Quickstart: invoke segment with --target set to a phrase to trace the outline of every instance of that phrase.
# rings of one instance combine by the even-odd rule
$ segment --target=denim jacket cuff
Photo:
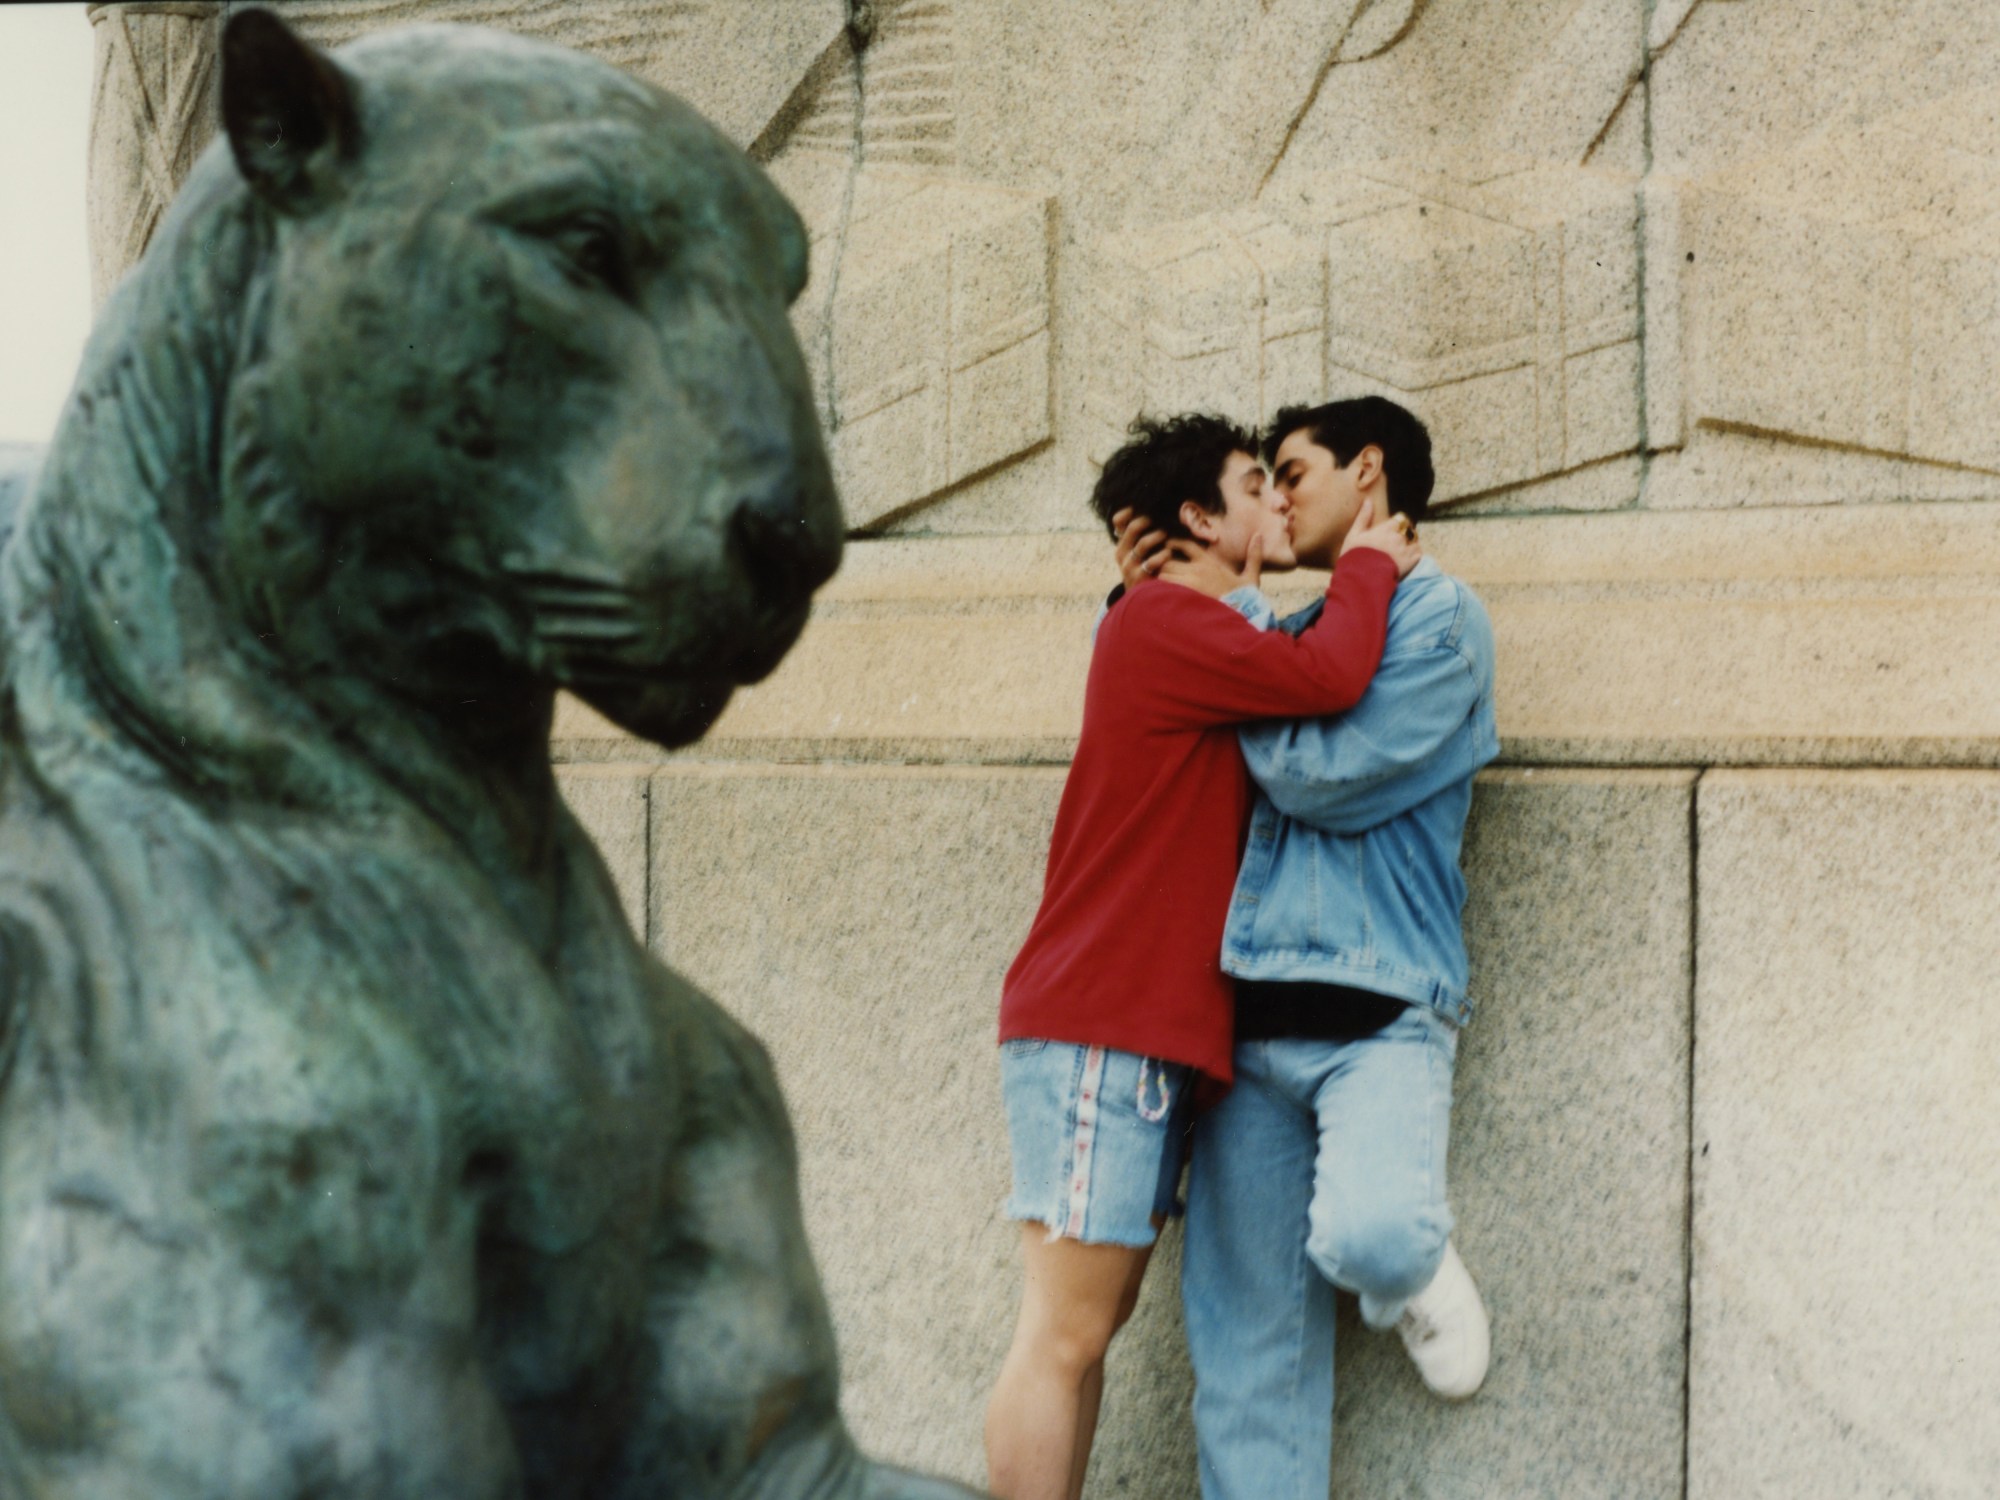
[[[1259,629],[1269,630],[1276,622],[1276,610],[1269,598],[1257,587],[1245,585],[1223,596],[1222,602],[1235,609]]]

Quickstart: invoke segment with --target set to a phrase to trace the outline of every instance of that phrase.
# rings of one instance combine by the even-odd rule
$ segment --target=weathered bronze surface
[[[861,1460],[839,1420],[834,1340],[799,1220],[793,1141],[760,1046],[632,939],[598,855],[555,795],[545,737],[559,686],[661,744],[688,742],[789,647],[840,552],[840,518],[786,307],[805,277],[805,234],[791,208],[743,156],[679,102],[583,56],[484,32],[429,27],[368,39],[326,60],[262,13],[240,13],[225,34],[225,127],[108,311],[0,567],[0,1494],[32,1500],[609,1500],[962,1494]]]

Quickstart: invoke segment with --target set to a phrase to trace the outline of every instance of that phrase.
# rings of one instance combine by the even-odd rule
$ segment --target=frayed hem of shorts
[[[1160,1231],[1150,1229],[1146,1238],[1142,1240],[1112,1236],[1086,1235],[1072,1231],[1067,1224],[1060,1228],[1054,1227],[1048,1216],[1038,1213],[1009,1211],[1005,1215],[1011,1222],[1040,1225],[1045,1231],[1044,1243],[1053,1243],[1062,1240],[1088,1245],[1108,1245],[1131,1249],[1148,1249],[1157,1244]]]

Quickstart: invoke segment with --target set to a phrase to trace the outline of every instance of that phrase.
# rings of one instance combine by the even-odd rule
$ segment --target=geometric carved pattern
[[[1049,199],[893,169],[859,173],[843,246],[833,244],[835,224],[816,225],[812,286],[826,288],[839,267],[829,330],[825,302],[809,292],[794,308],[795,323],[829,413],[833,461],[850,527],[873,524],[1049,438]]]
[[[1126,427],[1135,415],[1213,410],[1253,426],[1284,402],[1316,398],[1326,387],[1326,275],[1324,242],[1258,209],[1195,218],[1143,232],[1105,236],[1092,246],[1083,274],[1087,294],[1086,357],[1090,374],[1084,395],[1090,456],[1100,461],[1124,441]]]
[[[214,130],[216,5],[164,4],[152,6],[94,7],[90,13],[95,45],[89,184],[93,297],[100,304],[145,248],[165,210]]]
[[[848,158],[854,151],[858,108],[861,112],[861,159],[866,165],[948,168],[954,164],[956,93],[953,52],[951,0],[889,0],[875,7],[875,25],[862,62],[866,103],[859,105],[852,83],[853,56],[845,46],[819,78],[799,121],[783,144],[789,149]]]
[[[1501,159],[1448,173],[1411,161],[1391,161],[1344,173],[1294,176],[1251,209],[1100,240],[1091,265],[1091,448],[1099,458],[1137,411],[1219,410],[1252,422],[1266,417],[1280,404],[1376,392],[1404,401],[1452,439],[1440,456],[1438,498],[1452,499],[1523,483],[1636,449],[1641,437],[1637,188],[1631,179],[1594,170]]]
[[[1451,437],[1438,495],[1446,500],[1520,484],[1634,450],[1640,444],[1640,295],[1637,183],[1619,174],[1507,158],[1444,173],[1397,161],[1334,178],[1307,179],[1287,209],[1327,228],[1329,395],[1375,390],[1406,401]]]
[[[484,25],[523,35],[562,41],[642,76],[650,76],[698,27],[715,0],[622,0],[618,6],[579,6],[568,0],[342,0],[287,0],[276,8],[289,24],[317,45],[330,48],[391,25],[442,22]]]

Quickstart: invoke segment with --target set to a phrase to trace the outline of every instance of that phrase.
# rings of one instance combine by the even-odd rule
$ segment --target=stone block
[[[1690,1500],[1797,1494],[1845,1500],[1884,1496],[1987,1497],[2000,1470],[2000,1301],[1989,1266],[2000,1229],[2000,1155],[1993,1150],[1993,1079],[2000,1070],[2000,1013],[1991,1002],[2000,938],[1992,918],[1993,871],[2000,865],[2000,777],[1980,772],[1733,772],[1711,772],[1699,788],[1700,909],[1695,1076]]]
[[[597,0],[583,5],[547,0],[284,0],[286,23],[317,45],[332,48],[385,27],[426,21],[484,25],[592,52],[688,99],[746,148],[765,132],[829,51],[844,42],[846,9],[840,0],[761,0],[753,6],[718,0]],[[97,48],[90,169],[90,217],[94,295],[99,304],[143,250],[165,207],[215,129],[218,21],[227,7],[212,0],[175,0],[172,4],[114,3],[91,5]]]
[[[1456,1241],[1492,1313],[1494,1358],[1485,1388],[1468,1404],[1450,1407],[1427,1397],[1395,1336],[1368,1333],[1342,1297],[1336,1403],[1335,1494],[1353,1498],[1419,1495],[1441,1500],[1560,1495],[1565,1500],[1680,1500],[1683,1454],[1687,1094],[1691,944],[1690,812],[1693,778],[1688,772],[1536,771],[1489,773],[1479,785],[1464,861],[1471,892],[1465,921],[1478,1014],[1461,1038],[1451,1166]]]
[[[648,825],[648,768],[628,765],[567,765],[556,768],[557,787],[571,811],[591,837],[605,863],[632,931],[643,941],[647,935]]]
[[[163,9],[142,6],[98,5],[90,8],[95,52],[87,209],[89,223],[94,303],[99,306],[143,251],[178,188],[216,129],[218,5],[184,5]]]
[[[1019,1289],[1018,1231],[999,1214],[1010,1180],[994,1038],[1001,980],[1034,915],[1062,771],[672,767],[653,780],[655,948],[756,1031],[772,1051],[799,1137],[807,1223],[841,1336],[845,1407],[863,1445],[875,1454],[977,1483],[983,1477],[982,1407],[1009,1340]],[[1184,1424],[1186,1389],[1157,1413],[1122,1390],[1107,1400],[1102,1457],[1108,1471],[1141,1473],[1131,1493],[1154,1495],[1156,1433]],[[1172,1303],[1173,1281],[1162,1275],[1147,1300]]]

